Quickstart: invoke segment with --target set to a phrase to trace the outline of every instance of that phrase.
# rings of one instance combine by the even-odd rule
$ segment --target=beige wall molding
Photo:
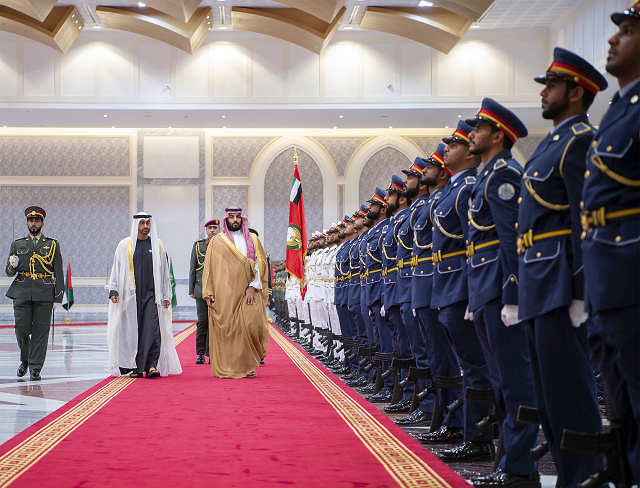
[[[312,15],[328,23],[331,23],[338,13],[344,4],[346,0],[282,0],[278,3],[281,3]]]
[[[31,39],[64,53],[70,48],[84,27],[84,23],[76,8],[72,6],[60,7],[54,7],[43,21],[39,21],[19,11],[6,7],[0,6],[0,30],[8,32]]]
[[[143,8],[127,7],[111,7],[97,6],[96,11],[105,27],[130,32],[152,38],[173,46],[193,55],[198,49],[211,29],[213,22],[210,8],[198,8],[186,23],[160,11],[147,7]]]
[[[232,7],[232,25],[234,29],[247,31],[275,37],[293,43],[319,55],[331,40],[337,29],[347,9],[342,7],[330,23],[297,9],[277,8],[254,8]]]
[[[496,0],[432,0],[434,5],[448,10],[475,22],[488,10],[495,1]]]
[[[202,0],[145,0],[147,7],[150,7],[165,13],[173,17],[182,22],[187,23],[202,2]]]
[[[410,7],[404,8],[368,7],[360,24],[360,28],[388,33],[412,40],[429,46],[445,54],[449,53],[462,38],[471,25],[472,21],[458,14],[445,9],[436,7],[427,9]]]

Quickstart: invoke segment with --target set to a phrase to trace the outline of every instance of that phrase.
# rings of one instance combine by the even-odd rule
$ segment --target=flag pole
[[[72,322],[69,315],[69,308],[70,310],[69,301],[69,278],[68,278],[70,267],[70,256],[68,256],[68,257],[67,278],[65,287],[67,296],[67,317],[65,320],[66,324]]]

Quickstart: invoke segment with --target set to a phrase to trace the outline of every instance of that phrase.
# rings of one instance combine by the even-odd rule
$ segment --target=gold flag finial
[[[298,165],[298,156],[297,149],[298,148],[294,147],[294,151],[293,158],[294,165]]]

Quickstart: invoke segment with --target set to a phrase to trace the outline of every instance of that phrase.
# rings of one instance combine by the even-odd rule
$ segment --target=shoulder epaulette
[[[29,238],[29,236],[23,236],[25,237],[21,237],[14,240],[16,241],[13,242],[21,241],[19,240],[24,240]]]
[[[579,122],[571,126],[571,129],[574,134],[575,135],[579,135],[585,133],[594,131],[593,130],[593,128],[589,125],[583,122]]]
[[[465,178],[465,184],[470,185],[474,185],[476,181],[476,177],[474,176],[469,176]]]
[[[507,166],[507,163],[505,159],[499,159],[494,165],[493,169],[496,170],[500,169]]]

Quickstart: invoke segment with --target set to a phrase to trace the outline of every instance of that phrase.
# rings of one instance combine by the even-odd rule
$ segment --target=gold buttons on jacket
[[[580,236],[581,240],[584,240],[586,237],[586,231],[583,231]]]
[[[517,221],[515,224],[515,229],[517,230],[519,226]]]
[[[518,204],[521,204],[522,200],[522,197],[519,197],[517,201]]]
[[[485,257],[481,258],[481,262],[485,262],[485,258],[483,258]]]
[[[589,178],[590,174],[590,172],[588,169],[586,172],[585,170],[584,177],[585,179]]]
[[[630,100],[631,103],[633,104],[637,103],[639,98],[638,95],[633,95],[631,99]]]
[[[536,255],[537,258],[540,258],[541,257],[541,253],[539,251]]]
[[[448,267],[449,272],[452,268],[450,267]]]
[[[619,235],[615,237],[615,242],[621,242],[621,235],[620,237]]]
[[[611,152],[613,148],[612,147],[610,144],[608,147],[607,145],[606,152]]]
[[[595,148],[596,148],[598,143],[595,139],[592,143],[592,147]]]
[[[512,276],[510,279],[511,282],[514,282],[515,281],[515,277]]]
[[[580,209],[583,210],[584,210],[584,201],[581,201],[580,204]]]
[[[536,177],[537,177],[539,173],[537,172],[538,171],[534,172],[533,176]]]
[[[555,136],[554,134],[553,141],[557,141],[559,139],[559,135],[556,134]]]

